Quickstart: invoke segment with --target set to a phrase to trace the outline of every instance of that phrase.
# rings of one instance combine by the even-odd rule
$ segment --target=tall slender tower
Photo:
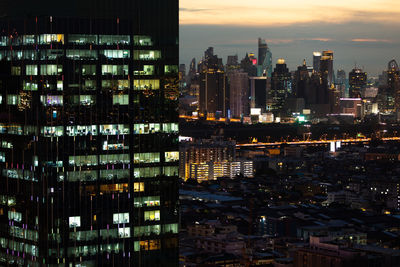
[[[178,261],[178,147],[178,0],[123,0],[17,1],[5,0],[0,21],[0,207],[0,266],[178,266]]]
[[[328,86],[329,88],[334,81],[333,61],[333,51],[329,51],[331,50],[327,51],[323,51],[320,63],[320,71],[325,79],[327,80]]]
[[[258,61],[257,72],[257,76],[266,76],[270,78],[271,78],[272,72],[272,54],[265,40],[264,40],[260,38],[258,40]]]
[[[319,52],[314,52],[313,55],[313,69],[315,72],[319,72],[320,71],[320,67],[321,55],[323,55]]]

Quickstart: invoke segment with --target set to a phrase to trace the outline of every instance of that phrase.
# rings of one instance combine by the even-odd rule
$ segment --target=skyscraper
[[[389,91],[391,92],[394,99],[396,112],[400,112],[400,71],[397,63],[395,60],[391,60],[388,65],[387,78],[387,83]]]
[[[200,113],[205,114],[209,117],[213,117],[218,116],[226,117],[229,107],[229,92],[227,86],[227,78],[225,72],[222,70],[211,69],[207,69],[200,73],[199,105]]]
[[[341,93],[341,97],[345,97],[348,95],[347,88],[347,84],[346,73],[344,70],[340,69],[338,69],[337,72],[337,77],[335,83],[335,84],[340,91]]]
[[[262,110],[263,111],[272,109],[272,103],[271,105],[267,107],[267,94],[269,79],[266,77],[250,77],[249,81],[250,85],[249,87],[250,89],[250,96],[249,94],[250,102],[250,108],[261,108]]]
[[[178,199],[177,182],[179,153],[178,148],[178,1],[145,0],[109,0],[31,1],[8,1],[2,11],[0,45],[0,82],[1,92],[0,141],[0,265],[42,266],[178,266]]]
[[[313,55],[313,69],[315,72],[319,72],[320,70],[321,53],[319,52],[314,52]]]
[[[268,92],[267,98],[271,100],[273,104],[272,109],[274,111],[281,110],[287,97],[288,97],[292,90],[292,78],[290,73],[287,67],[284,59],[278,59],[276,66],[272,74],[271,83],[271,88]]]
[[[354,98],[361,98],[364,89],[366,88],[367,84],[367,73],[362,71],[361,69],[355,68],[349,74],[349,97]]]
[[[264,40],[260,38],[258,40],[258,61],[257,72],[257,76],[266,76],[270,78],[272,74],[272,54],[265,40]]]
[[[229,88],[230,92],[229,94],[230,104],[231,116],[238,118],[243,114],[247,113],[249,109],[249,99],[248,95],[249,91],[249,78],[247,73],[243,71],[239,70],[233,70],[227,74],[229,83]]]
[[[323,51],[320,63],[320,71],[322,75],[323,78],[326,79],[328,86],[329,87],[330,87],[334,80],[333,61],[333,51],[329,51]]]

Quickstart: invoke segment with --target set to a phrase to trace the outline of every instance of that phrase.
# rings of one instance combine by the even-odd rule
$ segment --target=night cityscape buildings
[[[140,0],[131,1],[121,0],[111,2],[103,0],[59,1],[5,1],[2,6],[0,46],[0,85],[1,89],[0,150],[0,266],[177,266],[178,262],[178,96],[178,1]]]
[[[367,73],[364,72],[360,69],[356,69],[358,68],[352,70],[349,74],[349,97],[352,98],[361,98],[362,94],[362,93],[365,89],[367,85]]]

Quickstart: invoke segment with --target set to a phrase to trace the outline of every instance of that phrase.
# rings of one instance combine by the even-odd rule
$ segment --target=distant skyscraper
[[[281,110],[287,97],[291,93],[292,89],[292,78],[290,73],[287,67],[284,59],[278,59],[276,66],[272,74],[271,83],[271,88],[268,92],[267,96],[268,100],[272,100],[273,105],[272,107],[272,111],[276,111]]]
[[[362,71],[361,69],[355,68],[349,74],[349,97],[352,98],[361,98],[364,89],[366,88],[367,84],[367,73]]]
[[[257,68],[253,63],[251,59],[247,53],[246,56],[241,60],[240,67],[242,69],[251,77],[253,77],[257,75]]]
[[[260,38],[258,40],[258,61],[257,72],[257,76],[266,76],[270,78],[272,74],[272,54],[265,40],[264,40]]]
[[[197,71],[197,69],[196,60],[197,59],[193,58],[190,64],[189,68],[189,72],[188,74],[191,81],[196,75]]]
[[[229,91],[227,85],[227,79],[224,69],[223,71],[222,60],[215,55],[211,54],[213,48],[209,48],[205,53],[205,59],[199,63],[200,74],[199,81],[200,88],[199,89],[199,109],[201,113],[206,114],[210,117],[218,116],[219,115],[225,117],[227,116],[227,112],[229,108]]]
[[[186,76],[186,65],[184,64],[180,64],[179,67],[179,72],[183,75],[181,76]]]
[[[228,77],[230,94],[229,93],[230,104],[231,116],[237,118],[244,114],[248,113],[249,107],[249,95],[248,97],[249,89],[249,78],[247,73],[239,70],[235,70],[228,73]]]
[[[227,57],[227,66],[237,66],[239,64],[238,61],[238,55],[231,55]]]
[[[333,51],[323,51],[320,63],[320,71],[322,75],[322,78],[327,80],[327,84],[329,88],[330,87],[334,80],[333,65]]]
[[[307,95],[309,87],[310,79],[310,71],[309,71],[305,61],[304,60],[303,65],[299,66],[297,70],[294,75],[293,83],[292,88],[293,88],[292,93],[292,95],[296,98],[304,98],[306,103],[307,104],[308,104]]]
[[[315,72],[319,72],[320,70],[321,53],[319,52],[314,52],[313,55],[313,69]]]
[[[214,49],[213,47],[209,47],[205,52],[205,60],[207,60],[212,57],[214,56]]]
[[[395,60],[391,60],[388,65],[387,78],[387,83],[389,91],[393,94],[395,103],[395,110],[400,113],[400,71],[397,63]]]
[[[267,95],[268,81],[267,77],[250,77],[250,108],[261,108],[264,112],[267,108]]]
[[[1,8],[0,29],[0,89],[1,93],[0,138],[2,144],[0,148],[0,266],[87,266],[179,266],[178,251],[178,170],[179,166],[178,125],[178,0],[114,0],[71,0],[65,1],[21,0],[9,2]]]
[[[338,70],[337,71],[337,75],[335,85],[341,93],[341,97],[345,97],[348,95],[347,88],[347,82],[346,73],[344,70],[340,69]]]

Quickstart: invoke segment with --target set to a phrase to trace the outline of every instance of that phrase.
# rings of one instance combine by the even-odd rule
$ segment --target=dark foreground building
[[[178,0],[86,0],[48,1],[9,0],[0,2],[0,240],[0,266],[176,266],[178,262],[178,196],[177,183],[179,154],[178,149]]]

